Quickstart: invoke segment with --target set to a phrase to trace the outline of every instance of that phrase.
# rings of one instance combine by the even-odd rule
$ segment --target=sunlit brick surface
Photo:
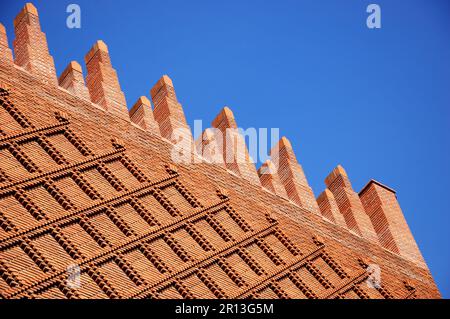
[[[279,168],[271,178],[259,176],[250,160],[239,166],[199,162],[194,163],[173,163],[171,156],[173,145],[165,138],[177,127],[188,128],[170,79],[164,76],[150,93],[156,106],[154,115],[148,98],[140,98],[128,115],[122,92],[106,48],[99,41],[87,56],[88,78],[86,87],[79,67],[74,62],[62,73],[58,87],[52,59],[48,52],[45,35],[40,32],[37,9],[28,4],[16,19],[16,65],[11,57],[3,26],[0,33],[0,298],[395,298],[439,298],[439,293],[404,218],[394,192],[382,184],[372,181],[359,195],[353,191],[345,171],[339,167],[326,179],[327,190],[316,200],[289,141],[283,138],[272,155]],[[236,126],[232,114],[225,109],[213,125],[222,129]],[[379,285],[368,286],[368,265],[379,265],[381,272]],[[80,287],[68,285],[68,266],[78,266],[80,271]],[[248,156],[246,148],[244,154],[235,154],[235,158]]]

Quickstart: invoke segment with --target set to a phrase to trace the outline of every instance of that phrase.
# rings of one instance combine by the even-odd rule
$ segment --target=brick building
[[[15,37],[13,51],[9,48],[5,28],[0,24],[0,298],[382,298],[439,298],[440,294],[403,216],[394,190],[376,181],[370,181],[359,193],[355,192],[345,169],[338,165],[325,179],[325,189],[316,200],[288,139],[283,137],[271,152],[271,159],[258,170],[249,159],[247,150],[232,153],[231,160],[219,163],[208,161],[212,157],[226,158],[225,154],[212,154],[210,144],[222,142],[224,150],[234,150],[244,140],[238,135],[219,142],[209,128],[194,142],[170,78],[164,75],[150,91],[151,101],[143,95],[129,111],[105,43],[99,40],[86,55],[87,76],[83,76],[80,64],[72,61],[58,78],[45,36],[41,29],[37,9],[31,4],[26,4],[14,21]],[[174,144],[173,132],[181,127],[185,138],[192,146],[193,163],[174,163],[171,156]],[[222,132],[238,126],[231,110],[224,107],[211,125]],[[79,271],[79,287],[68,285],[68,268]]]

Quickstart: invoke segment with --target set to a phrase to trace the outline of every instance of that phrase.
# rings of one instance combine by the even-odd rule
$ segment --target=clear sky
[[[209,123],[224,105],[231,106],[240,127],[278,127],[291,141],[316,196],[324,189],[324,178],[339,163],[345,167],[357,192],[373,177],[397,190],[398,198],[417,242],[444,297],[450,298],[450,234],[448,228],[450,224],[449,194],[450,166],[450,0],[298,1],[232,1],[171,1],[105,1],[70,0],[50,1],[35,0],[56,66],[59,75],[70,60],[78,60],[83,66],[84,56],[97,39],[103,39],[108,45],[113,63],[130,107],[140,95],[149,95],[149,90],[162,74],[168,74],[173,80],[177,94],[190,124],[197,118]],[[0,21],[7,27],[10,43],[13,39],[13,19],[25,2],[0,0]],[[382,12],[382,29],[370,31],[366,25],[366,6],[371,3],[380,4]],[[66,8],[71,2],[81,5],[81,29],[66,28]]]

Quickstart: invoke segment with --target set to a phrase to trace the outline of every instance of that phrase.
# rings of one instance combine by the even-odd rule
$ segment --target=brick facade
[[[195,163],[173,163],[171,155],[174,145],[172,134],[177,128],[187,129],[186,138],[194,143],[171,79],[164,75],[151,90],[152,108],[148,98],[142,96],[129,111],[106,46],[102,41],[97,42],[86,57],[88,74],[85,82],[78,62],[71,62],[58,80],[35,7],[28,3],[15,20],[14,61],[8,47],[5,28],[0,24],[0,298],[392,298],[439,298],[440,294],[407,225],[393,190],[373,180],[358,194],[352,189],[347,173],[339,166],[324,180],[327,188],[316,200],[289,141],[283,137],[271,153],[272,159],[257,171],[244,145],[242,152],[231,152],[233,159],[244,159],[236,163],[212,163],[207,157],[218,156],[206,146],[218,142],[208,128],[191,149]],[[230,109],[224,108],[211,126],[222,130],[238,127]],[[74,288],[67,284],[69,267],[80,267],[80,287]],[[380,285],[370,287],[366,282],[372,275],[367,269],[377,264],[381,271]],[[224,140],[225,147],[235,150],[242,137],[233,135],[232,139]]]

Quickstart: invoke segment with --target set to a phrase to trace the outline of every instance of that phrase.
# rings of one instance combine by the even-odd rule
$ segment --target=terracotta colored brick
[[[325,181],[326,186],[333,194],[341,213],[344,217],[348,228],[356,233],[369,240],[376,242],[378,242],[378,237],[374,229],[369,216],[366,213],[360,199],[353,189],[346,172],[342,166],[338,165],[327,177]]]
[[[15,33],[16,37],[13,43],[15,56],[15,63],[20,66],[24,67],[28,71],[51,84],[57,84],[57,78],[53,58],[49,53],[46,36],[41,30],[39,18],[37,10],[31,3],[27,3],[14,20]]]
[[[317,199],[318,204],[321,212],[324,217],[342,227],[347,227],[347,225],[344,216],[340,213],[339,208],[337,204],[333,194],[329,189],[325,189],[319,196]]]
[[[290,142],[286,137],[282,137],[276,146],[271,151],[271,160],[277,167],[277,173],[283,185],[290,200],[291,200],[298,205],[307,209],[314,213],[319,214],[319,209],[313,193],[308,183],[305,175],[301,166],[298,162]]]
[[[8,40],[5,27],[0,22],[0,60],[4,60],[10,63],[14,62],[13,61],[12,52],[8,44]]]
[[[120,116],[128,118],[128,112],[124,94],[121,89],[117,75],[111,64],[108,48],[103,41],[99,40],[93,46],[85,57],[85,61],[87,69],[87,74],[86,81],[92,102],[101,106],[105,109]]]
[[[359,194],[362,203],[373,224],[378,236],[380,242],[382,246],[415,262],[424,265],[425,263],[418,247],[413,237],[397,200],[395,191],[384,185],[376,181],[372,180],[363,188]]]
[[[60,83],[64,90],[51,81],[48,52],[38,24],[36,9],[28,4],[16,19],[16,48],[20,56],[15,65],[3,54],[0,59],[0,297],[6,298],[295,298],[439,298],[440,294],[407,226],[393,192],[379,183],[371,182],[361,193],[361,200],[354,192],[344,170],[339,167],[325,180],[328,188],[316,201],[288,140],[284,137],[272,152],[270,161],[260,169],[261,182],[240,135],[225,141],[231,150],[231,164],[212,165],[210,144],[218,143],[213,131],[207,128],[189,155],[195,162],[175,162],[172,157],[177,141],[169,140],[176,128],[186,128],[186,136],[193,142],[170,79],[164,76],[150,92],[155,106],[153,120],[149,100],[141,97],[128,114],[116,74],[111,65],[107,48],[99,41],[87,55],[89,94],[96,107],[84,98],[81,68],[74,63],[62,74]],[[224,109],[211,125],[221,132],[238,126],[230,109]],[[378,288],[370,288],[367,284],[369,265],[379,265],[383,279]],[[80,288],[72,289],[67,283],[69,271],[77,266],[80,272]],[[273,165],[277,168],[274,174],[264,176],[263,171]],[[370,240],[370,226],[377,240]],[[153,128],[157,122],[161,135]],[[28,43],[36,44],[35,48],[27,47]],[[35,64],[37,55],[42,64]]]
[[[82,69],[79,63],[75,61],[71,61],[59,78],[58,82],[60,86],[66,89],[71,92],[75,95],[88,100],[90,99],[89,91],[85,85],[84,78],[83,79]]]
[[[202,133],[196,141],[196,149],[200,156],[201,156],[207,161],[213,164],[218,165],[225,167],[225,163],[222,152],[223,148],[223,136],[221,131],[217,129],[213,128],[206,128]]]
[[[141,96],[136,102],[129,112],[131,121],[135,123],[144,129],[152,132],[156,134],[160,134],[159,127],[157,123],[154,118],[153,113],[150,102],[147,97]]]
[[[224,107],[212,122],[212,127],[222,131],[222,149],[223,157],[226,167],[231,171],[245,179],[259,185],[260,183],[255,166],[251,159],[243,136],[238,131],[238,127],[233,113],[230,108]]]
[[[276,165],[272,163],[272,161],[268,160],[262,164],[258,171],[258,173],[262,186],[273,193],[283,197],[287,198],[288,196],[284,187],[280,179],[278,174]]]
[[[173,142],[177,142],[179,137],[183,138],[189,143],[193,142],[193,140],[189,126],[187,124],[181,104],[178,101],[172,81],[166,74],[153,86],[150,93],[154,107],[154,119],[158,122],[161,134],[165,138]]]

